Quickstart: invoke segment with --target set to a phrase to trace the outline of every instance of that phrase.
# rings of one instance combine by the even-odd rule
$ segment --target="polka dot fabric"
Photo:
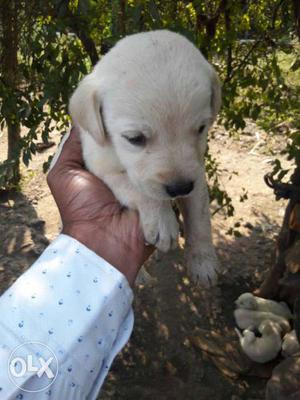
[[[133,327],[133,314],[132,307],[133,293],[125,277],[116,269],[76,240],[65,235],[60,235],[44,252],[41,257],[0,297],[0,400],[17,399],[96,399],[112,361],[116,355],[128,341]],[[54,353],[58,361],[58,375],[49,388],[39,393],[29,393],[17,388],[9,377],[7,365],[11,353],[18,345],[32,341],[40,342],[48,346]],[[19,386],[29,388],[41,383],[41,379],[48,379],[45,373],[40,379],[35,372],[26,374],[18,380]],[[38,357],[43,357],[43,347],[33,354],[33,361],[37,361]]]

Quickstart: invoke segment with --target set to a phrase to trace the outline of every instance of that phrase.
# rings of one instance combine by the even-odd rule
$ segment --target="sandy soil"
[[[268,366],[262,371],[254,368],[238,374],[227,373],[232,364],[230,355],[226,356],[226,342],[234,343],[233,301],[240,293],[254,289],[261,281],[270,264],[275,241],[284,211],[285,201],[276,202],[271,190],[264,184],[263,176],[272,169],[270,162],[277,157],[287,164],[280,153],[285,136],[268,136],[249,123],[241,141],[232,138],[220,128],[216,128],[210,144],[211,151],[220,164],[222,184],[231,196],[235,207],[235,216],[227,219],[220,213],[213,217],[213,228],[214,240],[221,263],[223,272],[218,288],[208,292],[195,288],[186,276],[183,257],[180,249],[166,255],[153,258],[149,264],[148,271],[157,280],[153,286],[140,286],[135,289],[135,328],[130,342],[116,360],[105,384],[101,399],[142,400],[182,400],[220,400],[262,400],[264,395]],[[4,291],[38,256],[52,239],[56,236],[59,229],[59,214],[49,192],[41,168],[43,163],[53,151],[53,147],[35,157],[29,168],[23,170],[22,192],[10,195],[2,194],[0,201],[0,291]],[[203,329],[221,336],[224,343],[224,359],[228,361],[228,369],[218,366],[209,353],[201,351],[194,343],[193,337],[203,334]],[[0,140],[0,160],[4,158],[5,146],[5,135]],[[247,192],[248,200],[239,202],[244,187]],[[231,227],[239,232],[237,237],[227,233]],[[53,138],[58,143],[58,135]]]

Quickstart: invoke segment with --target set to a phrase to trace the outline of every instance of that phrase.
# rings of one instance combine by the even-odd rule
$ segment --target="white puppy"
[[[234,315],[236,323],[240,329],[258,329],[259,327],[264,321],[269,320],[279,325],[284,333],[288,332],[291,330],[289,322],[284,318],[270,312],[266,312],[250,310],[242,309],[238,309],[234,311]]]
[[[238,298],[235,302],[236,306],[243,309],[259,311],[268,312],[278,315],[288,320],[292,318],[292,314],[287,304],[283,302],[279,302],[254,296],[252,293],[244,293],[238,297]]]
[[[281,348],[281,329],[279,325],[269,320],[266,320],[259,325],[258,330],[262,337],[256,337],[254,332],[248,329],[244,330],[242,335],[237,328],[235,329],[239,337],[240,343],[243,350],[246,355],[252,360],[259,363],[264,363],[272,360],[276,358]]]
[[[205,176],[204,155],[206,149],[207,131],[215,119],[220,106],[220,85],[215,71],[193,44],[183,37],[169,31],[154,31],[126,37],[104,56],[89,75],[83,79],[71,98],[69,107],[73,123],[80,129],[83,149],[83,155],[87,168],[106,183],[120,202],[125,206],[138,210],[146,242],[155,245],[159,250],[167,251],[176,245],[178,233],[178,224],[171,205],[171,199],[178,199],[184,217],[188,268],[193,280],[203,284],[216,283],[217,258],[212,244],[208,194]]]
[[[285,357],[290,356],[296,353],[300,352],[300,345],[297,338],[295,330],[292,330],[292,331],[286,334],[283,339],[282,348],[282,353]]]

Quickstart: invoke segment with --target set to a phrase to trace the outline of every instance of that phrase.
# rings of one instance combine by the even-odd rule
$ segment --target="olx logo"
[[[49,346],[39,342],[30,341],[16,347],[11,354],[8,363],[8,372],[10,379],[17,387],[26,392],[40,392],[48,388],[52,385],[56,378],[58,373],[58,361],[56,355]],[[31,388],[26,388],[26,381],[28,380],[23,378],[34,376],[35,374],[36,378],[34,384],[31,378]]]

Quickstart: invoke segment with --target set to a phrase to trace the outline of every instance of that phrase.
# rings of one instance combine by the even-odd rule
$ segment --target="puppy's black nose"
[[[193,190],[194,186],[194,182],[192,181],[178,181],[167,185],[165,185],[165,189],[168,195],[171,197],[183,196],[188,194]]]

